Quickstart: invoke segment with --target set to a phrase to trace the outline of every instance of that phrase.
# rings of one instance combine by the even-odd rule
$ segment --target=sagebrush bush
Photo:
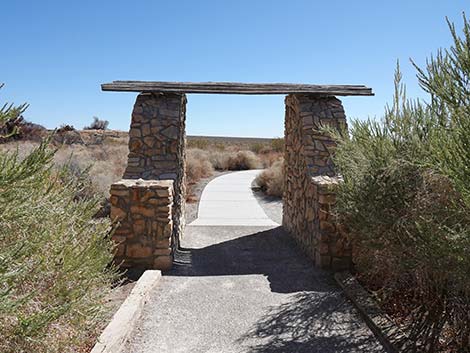
[[[188,149],[186,156],[186,175],[188,183],[192,183],[198,180],[209,176],[213,173],[214,169],[209,159],[209,153],[200,149],[196,149]]]
[[[87,179],[76,178],[68,168],[53,169],[54,151],[48,150],[46,140],[20,158],[17,151],[0,151],[0,337],[0,352],[73,352],[89,350],[96,336],[103,310],[103,297],[111,287],[111,283],[116,279],[116,271],[111,265],[113,244],[110,238],[111,226],[109,220],[104,219],[97,221],[93,217],[98,208],[98,199],[82,194],[88,183]]]
[[[284,185],[284,160],[280,159],[275,162],[268,168],[262,171],[256,178],[256,183],[269,195],[279,197],[283,197]]]
[[[90,342],[100,321],[103,299],[115,277],[115,270],[111,266],[113,246],[110,238],[111,224],[106,218],[99,221],[92,219],[98,208],[97,199],[80,197],[86,182],[76,179],[66,168],[56,172],[52,167],[53,154],[43,143],[20,161],[16,153],[0,153],[0,336],[0,352],[73,352]]]
[[[431,58],[426,69],[419,71],[420,83],[431,96],[429,104],[408,100],[397,68],[393,105],[387,108],[383,121],[352,121],[349,135],[338,136],[338,146],[334,158],[338,169],[344,180],[339,189],[336,209],[340,219],[349,229],[354,246],[354,259],[361,277],[374,289],[387,308],[392,308],[391,313],[399,316],[407,327],[409,338],[403,349],[414,352],[466,352],[470,346],[470,276],[470,181],[470,96],[467,91],[470,80],[470,24],[464,19],[464,39],[459,38],[450,23],[450,27],[454,40],[454,47]]]

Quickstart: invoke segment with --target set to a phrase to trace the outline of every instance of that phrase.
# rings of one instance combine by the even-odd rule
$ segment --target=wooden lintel
[[[310,94],[321,95],[344,96],[370,96],[374,95],[371,88],[361,85],[321,85],[301,84],[279,83],[248,83],[226,82],[201,82],[197,83],[187,82],[138,81],[114,81],[111,83],[101,84],[102,91],[146,92],[189,93],[212,94],[248,94],[255,95],[278,94]]]

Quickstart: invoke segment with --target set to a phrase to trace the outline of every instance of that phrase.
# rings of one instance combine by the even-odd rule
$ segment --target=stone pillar
[[[175,249],[179,246],[179,240],[182,235],[184,227],[185,187],[185,126],[186,96],[182,94],[140,93],[137,98],[133,109],[129,137],[129,152],[127,166],[122,181],[111,186],[111,215],[125,221],[117,230],[116,239],[125,242],[124,246],[118,247],[117,260],[123,260],[127,267],[140,267],[166,269]],[[166,246],[160,238],[160,223],[163,222],[162,214],[167,208],[171,222],[165,224],[165,237],[169,226],[171,229],[168,248],[159,246]],[[154,188],[158,195],[165,193],[157,188],[163,185],[171,187],[171,201],[165,202],[149,196]],[[161,184],[161,181],[172,182],[169,184]],[[171,253],[167,254],[169,248]]]
[[[132,120],[129,135],[129,153],[127,166],[123,179],[170,180],[174,181],[173,229],[174,245],[178,246],[184,227],[185,187],[185,130],[186,96],[182,94],[142,93],[137,97],[132,114]]]
[[[341,101],[331,96],[305,95],[288,95],[285,101],[286,106],[285,125],[285,182],[283,226],[297,241],[301,247],[313,260],[317,266],[325,268],[333,268],[338,269],[348,267],[350,262],[350,248],[340,233],[331,210],[335,200],[334,190],[338,183],[331,157],[335,147],[335,143],[329,135],[321,130],[322,126],[328,126],[337,129],[346,129],[346,120]]]

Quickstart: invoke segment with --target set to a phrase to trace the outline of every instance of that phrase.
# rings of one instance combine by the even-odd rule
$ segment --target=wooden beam
[[[187,82],[140,81],[114,81],[111,83],[101,84],[102,91],[148,92],[189,93],[222,94],[250,94],[254,95],[275,94],[311,94],[341,96],[370,96],[374,95],[371,88],[361,85],[320,85],[300,84],[278,83],[248,83],[226,82],[201,82],[197,83]]]

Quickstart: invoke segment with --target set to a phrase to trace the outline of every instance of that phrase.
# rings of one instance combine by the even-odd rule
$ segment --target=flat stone
[[[160,133],[168,138],[173,139],[177,139],[179,136],[179,130],[176,126],[170,125],[170,126],[160,131]]]

